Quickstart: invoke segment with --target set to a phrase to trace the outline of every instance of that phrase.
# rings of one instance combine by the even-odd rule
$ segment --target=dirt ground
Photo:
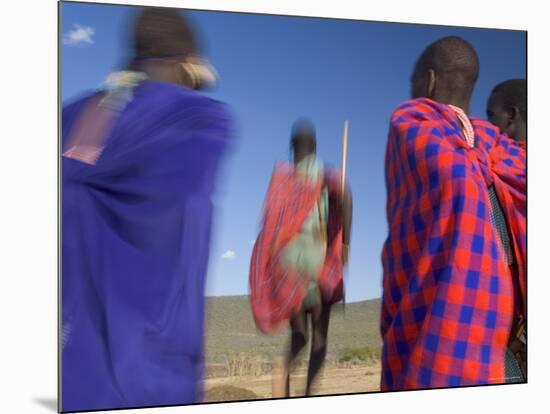
[[[325,367],[319,376],[313,390],[314,395],[342,394],[375,391],[379,390],[380,370],[380,365],[365,364],[346,367]],[[272,378],[270,374],[261,376],[235,377],[214,377],[206,380],[206,401],[227,401],[260,399],[272,397]],[[291,396],[302,396],[305,388],[306,374],[305,367],[292,372],[290,384],[291,388]]]

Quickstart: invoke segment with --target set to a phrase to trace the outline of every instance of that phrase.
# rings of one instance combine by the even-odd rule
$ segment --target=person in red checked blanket
[[[460,37],[445,37],[431,44],[422,52],[415,65],[411,81],[412,99],[400,104],[392,114],[385,159],[388,235],[383,248],[383,290],[381,315],[382,355],[381,390],[397,390],[502,383],[506,382],[505,355],[515,320],[525,319],[526,247],[525,152],[519,145],[488,122],[469,116],[470,100],[479,71],[479,58],[471,45]]]
[[[286,397],[290,395],[290,367],[308,341],[308,319],[311,319],[311,349],[305,394],[310,396],[313,384],[325,360],[331,305],[343,299],[343,270],[348,258],[351,224],[351,195],[348,185],[343,192],[341,175],[339,171],[326,165],[316,154],[316,135],[314,125],[309,121],[301,118],[293,127],[291,141],[293,163],[278,163],[275,168],[264,204],[263,223],[252,254],[250,270],[251,305],[256,324],[262,332],[270,334],[290,325],[291,337],[286,354],[282,361],[275,364],[273,376],[273,397]]]

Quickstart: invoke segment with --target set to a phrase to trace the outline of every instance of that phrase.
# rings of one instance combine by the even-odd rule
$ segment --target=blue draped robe
[[[161,82],[144,81],[134,90],[133,97],[106,134],[105,147],[97,163],[92,165],[62,156],[62,362],[61,406],[64,411],[196,403],[202,399],[204,292],[212,217],[212,195],[218,168],[229,140],[229,119],[224,105],[185,88]],[[62,109],[62,146],[66,144],[71,131],[90,95]]]

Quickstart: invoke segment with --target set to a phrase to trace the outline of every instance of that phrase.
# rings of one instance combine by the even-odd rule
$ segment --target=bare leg
[[[303,349],[307,343],[308,329],[307,316],[306,312],[302,310],[291,321],[291,337],[290,344],[285,363],[286,374],[285,393],[286,398],[290,396],[290,368],[298,355]]]
[[[321,304],[311,309],[312,327],[312,341],[306,389],[306,395],[311,395],[311,387],[323,364],[326,356],[328,331],[330,316],[330,305],[326,304]]]
[[[290,376],[289,374],[291,365],[307,343],[307,333],[308,329],[306,312],[302,310],[290,321],[291,335],[290,341],[286,355],[281,365],[277,369],[274,380],[273,389],[273,397],[290,397]]]

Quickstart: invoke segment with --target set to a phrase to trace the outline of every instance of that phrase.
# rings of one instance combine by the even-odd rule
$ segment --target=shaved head
[[[129,70],[144,72],[150,80],[162,81],[194,89],[201,89],[215,82],[216,74],[201,55],[201,45],[199,37],[188,16],[180,11],[168,8],[144,7],[137,14],[133,28],[132,39],[133,54],[128,63]]]
[[[479,73],[479,61],[476,51],[467,41],[459,37],[452,36],[440,39],[431,44],[422,52],[415,65],[412,77],[412,92],[413,98],[425,97],[436,100],[441,103],[452,104],[459,106],[468,106],[473,89]]]
[[[194,54],[198,51],[197,39],[188,21],[181,12],[174,9],[165,8],[145,7],[138,16],[135,24],[133,36],[134,56],[141,58],[161,58],[173,56],[186,56]]]
[[[520,115],[523,119],[527,120],[527,110],[526,112],[527,100],[526,94],[527,84],[526,79],[511,79],[498,84],[492,91],[490,100],[492,99],[495,103],[500,105],[505,108],[510,108],[517,107]]]
[[[291,134],[291,146],[294,153],[294,158],[298,161],[308,155],[316,152],[316,132],[314,124],[308,118],[300,118],[293,123]]]
[[[501,83],[494,88],[488,101],[487,108],[487,116],[490,122],[499,128],[504,133],[517,140],[522,140],[526,139],[527,105],[527,83],[525,79],[512,79]]]

